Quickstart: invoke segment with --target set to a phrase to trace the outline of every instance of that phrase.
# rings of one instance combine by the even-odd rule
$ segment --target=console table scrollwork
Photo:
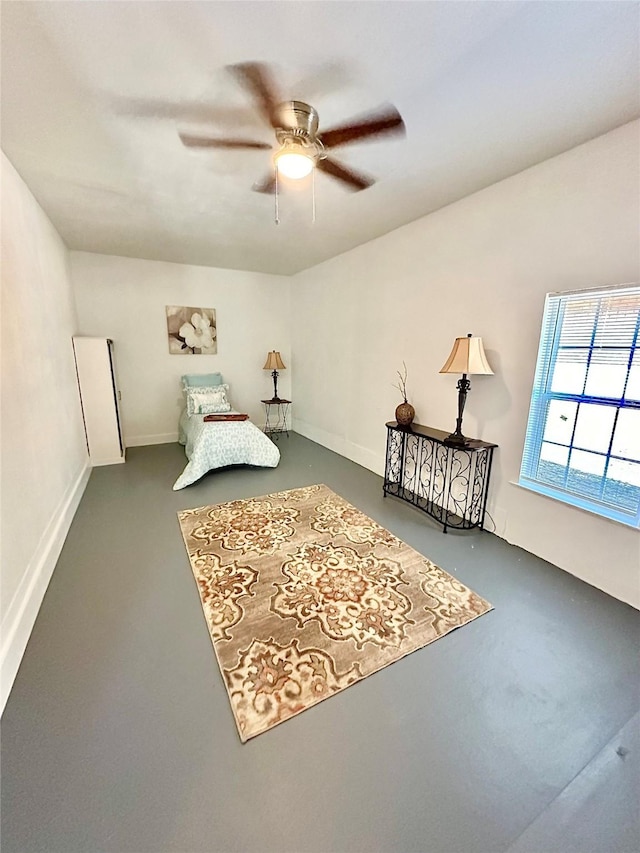
[[[447,432],[413,423],[411,427],[401,427],[394,421],[386,423],[387,431],[386,458],[383,494],[398,497],[417,507],[443,525],[443,533],[449,528],[460,529],[484,528],[488,490],[493,453],[497,445],[470,438],[464,446],[446,445]]]

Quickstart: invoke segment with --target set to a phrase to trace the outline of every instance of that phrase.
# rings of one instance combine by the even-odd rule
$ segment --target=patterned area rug
[[[178,512],[178,516],[208,626],[242,742],[259,734],[492,609],[490,604],[326,487],[315,485],[260,497]]]

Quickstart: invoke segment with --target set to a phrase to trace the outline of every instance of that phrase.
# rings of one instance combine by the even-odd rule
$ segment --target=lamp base
[[[469,443],[470,440],[463,435],[459,433],[454,432],[448,436],[444,439],[444,444],[449,446],[460,447],[466,447]]]
[[[445,445],[457,447],[463,447],[467,446],[468,440],[462,433],[462,423],[467,393],[470,388],[470,383],[466,374],[463,374],[461,379],[457,382],[458,394],[458,414],[455,431],[444,439]]]
[[[272,376],[274,385],[274,392],[273,397],[271,402],[279,402],[278,390],[277,389],[278,372],[275,368],[272,372]]]

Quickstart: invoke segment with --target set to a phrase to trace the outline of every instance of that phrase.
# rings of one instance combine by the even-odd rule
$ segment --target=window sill
[[[556,493],[541,486],[510,480],[509,483],[528,492],[532,493],[561,504],[569,508],[579,510],[607,521],[622,525],[627,528],[640,532],[640,527],[637,519],[633,519],[619,515],[611,515],[600,512],[588,505],[564,499]]]

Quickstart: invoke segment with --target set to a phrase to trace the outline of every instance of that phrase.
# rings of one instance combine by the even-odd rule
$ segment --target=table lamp
[[[263,369],[272,371],[272,375],[274,384],[274,395],[271,402],[278,402],[281,400],[278,396],[277,387],[278,371],[286,368],[282,360],[280,353],[274,350],[269,352]]]
[[[462,378],[457,383],[458,393],[458,414],[455,431],[444,440],[445,444],[455,446],[465,446],[468,442],[462,432],[462,421],[467,393],[472,385],[466,376],[473,374],[494,375],[486,358],[481,337],[473,337],[470,332],[466,337],[456,338],[451,352],[447,361],[439,372],[446,373],[462,374]]]

